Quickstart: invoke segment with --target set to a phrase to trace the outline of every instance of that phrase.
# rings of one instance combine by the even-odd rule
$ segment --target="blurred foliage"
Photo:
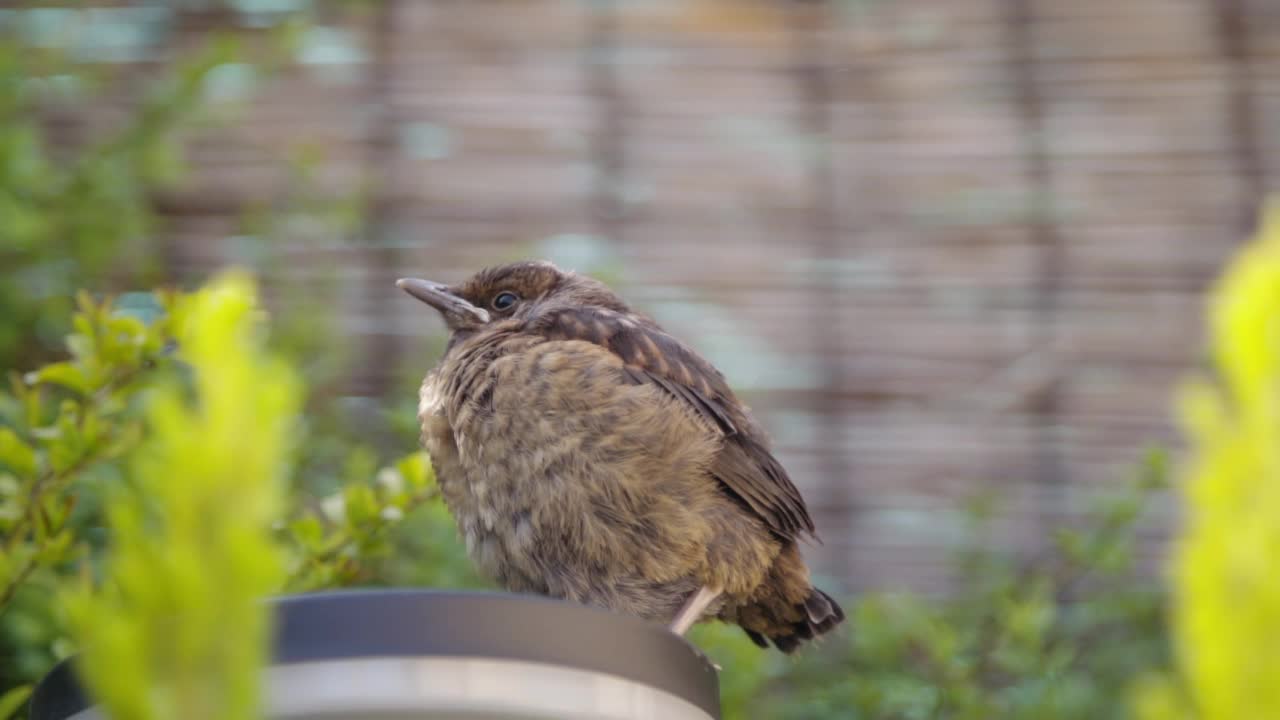
[[[1138,689],[1137,700],[1142,718],[1201,718],[1208,720],[1280,717],[1280,584],[1276,575],[1280,562],[1280,205],[1272,204],[1257,239],[1242,250],[1227,270],[1209,299],[1209,328],[1214,376],[1193,379],[1179,397],[1182,422],[1190,441],[1191,455],[1184,491],[1188,517],[1174,557],[1172,625],[1181,683],[1170,677],[1149,679]]]
[[[228,704],[208,717],[240,716],[251,693],[242,675],[218,677],[211,668],[252,667],[249,647],[233,648],[202,633],[235,626],[242,637],[255,637],[251,599],[276,591],[405,582],[455,586],[476,584],[441,506],[426,457],[416,452],[381,470],[365,448],[352,447],[346,478],[330,496],[318,497],[303,491],[290,448],[305,450],[310,442],[297,410],[302,388],[298,373],[265,346],[267,337],[247,281],[233,277],[192,296],[165,292],[125,305],[83,296],[67,346],[72,357],[12,379],[12,391],[0,395],[0,531],[5,551],[0,560],[0,688],[21,693],[57,660],[85,641],[90,682],[122,717],[172,717],[162,703],[187,705],[185,693],[212,694]],[[148,708],[133,690],[144,679],[176,691]],[[201,687],[180,687],[182,678],[199,667]],[[53,599],[73,588],[69,614]],[[191,637],[170,628],[177,616],[200,620],[182,624]],[[396,549],[407,541],[416,549]]]
[[[6,273],[0,291],[0,368],[31,368],[59,354],[77,287],[113,293],[179,282],[161,251],[173,244],[159,241],[168,230],[155,202],[180,192],[188,178],[187,147],[195,140],[240,120],[255,96],[272,91],[272,81],[316,53],[326,22],[369,11],[370,2],[200,0],[193,2],[51,6],[32,0],[0,8],[0,265]],[[254,146],[263,163],[275,163],[287,189],[243,206],[239,233],[223,242],[228,261],[274,277],[264,288],[275,311],[276,347],[300,367],[308,384],[321,390],[308,396],[308,417],[318,426],[341,427],[333,401],[351,358],[336,339],[341,329],[333,316],[292,300],[335,290],[337,273],[317,267],[303,279],[285,272],[313,246],[349,236],[362,228],[364,187],[342,197],[321,190],[314,176],[324,162],[323,146],[301,134],[293,143]],[[186,14],[221,20],[196,43],[173,42]],[[338,478],[327,469],[312,479],[313,487],[333,490]],[[335,458],[317,443],[313,468]]]
[[[149,81],[122,122],[101,122],[95,112],[111,94],[126,92],[122,78],[100,65],[83,65],[72,50],[50,42],[19,9],[0,16],[0,265],[6,270],[6,281],[0,287],[0,367],[30,366],[55,352],[71,310],[67,289],[102,285],[104,280],[119,285],[148,285],[159,279],[154,240],[157,220],[151,206],[151,194],[176,182],[183,173],[179,131],[198,118],[209,76],[236,56],[236,44],[231,38],[219,38],[170,66],[164,76]]]
[[[736,628],[703,627],[695,637],[725,669],[722,679],[727,718],[873,718],[881,720],[1020,718],[1043,720],[1086,718],[1093,720],[1126,717],[1123,695],[1133,676],[1166,663],[1160,587],[1135,573],[1133,553],[1142,509],[1165,485],[1165,456],[1151,452],[1128,490],[1103,498],[1077,527],[1060,530],[1053,547],[1036,558],[1019,560],[986,539],[992,504],[974,503],[970,540],[956,558],[956,588],[944,598],[900,593],[875,593],[859,598],[848,608],[849,628],[795,660],[760,653]]]
[[[193,296],[178,298],[169,315],[179,359],[190,372],[188,384],[169,376],[155,383],[145,400],[144,440],[131,457],[126,478],[106,493],[104,518],[112,541],[100,588],[90,581],[71,591],[67,604],[80,654],[77,670],[110,717],[134,720],[182,717],[197,720],[251,718],[257,715],[259,677],[269,639],[263,598],[284,584],[282,549],[272,538],[271,525],[282,511],[301,387],[293,370],[265,350],[255,291],[245,276],[228,275]],[[234,629],[235,642],[226,642],[228,629]]]

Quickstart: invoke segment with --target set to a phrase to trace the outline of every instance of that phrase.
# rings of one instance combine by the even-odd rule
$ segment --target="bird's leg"
[[[686,601],[676,615],[669,628],[675,634],[683,636],[700,618],[709,605],[720,595],[721,591],[704,585]]]

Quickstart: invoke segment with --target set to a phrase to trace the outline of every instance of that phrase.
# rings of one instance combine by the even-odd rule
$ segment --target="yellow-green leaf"
[[[49,364],[27,375],[27,382],[32,385],[39,384],[50,384],[62,386],[83,394],[89,393],[92,389],[90,381],[79,366],[65,362]]]
[[[35,451],[18,437],[16,433],[10,428],[0,426],[0,464],[6,466],[13,472],[22,477],[31,477],[35,475],[37,470],[37,456]]]
[[[409,455],[400,460],[396,467],[402,477],[409,488],[414,491],[420,490],[426,487],[434,481],[434,475],[427,454],[423,452],[417,452]]]
[[[323,528],[319,520],[314,515],[308,515],[290,523],[290,531],[297,542],[304,547],[310,549],[318,548],[324,540]]]
[[[23,685],[15,687],[0,695],[0,720],[7,720],[15,715],[28,699],[33,689],[31,685]]]

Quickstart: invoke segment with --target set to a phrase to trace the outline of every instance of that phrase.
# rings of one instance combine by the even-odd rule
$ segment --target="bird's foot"
[[[668,628],[677,635],[683,636],[700,618],[710,604],[719,596],[721,591],[704,585],[686,601],[679,611]]]

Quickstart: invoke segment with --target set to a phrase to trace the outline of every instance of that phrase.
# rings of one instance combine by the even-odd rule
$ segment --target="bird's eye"
[[[512,292],[507,291],[498,294],[492,301],[492,307],[496,310],[501,311],[509,309],[519,300],[518,296]]]

